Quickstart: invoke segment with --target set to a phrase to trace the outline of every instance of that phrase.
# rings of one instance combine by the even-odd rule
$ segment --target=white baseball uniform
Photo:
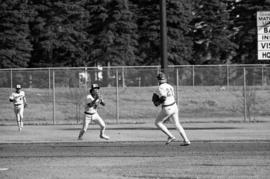
[[[155,122],[156,126],[158,126],[168,137],[168,143],[173,140],[175,140],[175,138],[168,129],[163,123],[167,120],[171,118],[174,122],[178,131],[184,140],[185,144],[190,144],[189,139],[188,139],[184,130],[179,121],[179,114],[178,107],[175,100],[175,96],[174,89],[170,84],[166,83],[161,83],[159,86],[157,91],[156,92],[159,96],[160,97],[165,97],[165,101],[161,104],[161,110],[158,115]]]
[[[85,119],[83,125],[83,130],[86,131],[90,122],[92,121],[102,125],[103,124],[105,125],[104,121],[102,119],[99,115],[97,111],[97,108],[100,102],[100,99],[97,99],[94,105],[90,107],[87,105],[95,100],[94,99],[92,95],[90,93],[89,96],[88,94],[86,98],[85,113]]]
[[[26,102],[25,96],[25,92],[23,91],[19,91],[19,93],[15,92],[13,92],[9,98],[11,100],[12,100],[14,107],[14,112],[16,116],[16,118],[18,125],[20,131],[23,126],[23,122],[22,119],[23,121],[24,106]]]

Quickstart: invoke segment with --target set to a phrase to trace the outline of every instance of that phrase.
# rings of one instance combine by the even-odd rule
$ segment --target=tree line
[[[158,65],[160,61],[160,13],[159,0],[79,0],[75,1],[69,0],[1,0],[0,7],[0,68],[35,67],[81,66],[112,65]],[[168,62],[173,65],[192,64],[261,63],[257,60],[257,36],[256,15],[257,11],[269,10],[270,4],[269,0],[167,0],[166,4],[167,16]]]

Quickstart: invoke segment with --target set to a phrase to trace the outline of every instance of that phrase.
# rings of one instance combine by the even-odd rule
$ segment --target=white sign
[[[257,32],[258,36],[257,40],[258,54],[258,60],[270,60],[270,11],[258,11],[257,14]]]

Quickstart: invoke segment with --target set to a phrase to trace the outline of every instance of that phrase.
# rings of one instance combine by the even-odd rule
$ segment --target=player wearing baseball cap
[[[155,125],[163,132],[168,136],[168,140],[167,140],[166,144],[168,144],[174,141],[176,141],[176,139],[164,124],[164,122],[168,120],[169,119],[173,119],[177,129],[184,141],[182,145],[187,146],[185,145],[190,145],[190,141],[187,137],[185,132],[179,121],[178,111],[178,107],[175,101],[175,96],[174,89],[171,85],[167,83],[167,78],[165,74],[160,72],[157,76],[157,81],[158,79],[159,85],[157,90],[153,95],[152,100],[155,106],[157,106],[161,105],[161,110],[158,115],[155,121]]]
[[[26,98],[25,96],[25,92],[21,90],[21,85],[19,84],[17,84],[15,88],[15,92],[12,93],[9,98],[9,101],[13,103],[14,107],[14,112],[15,114],[18,127],[18,130],[21,131],[23,127],[23,118],[24,108],[28,107],[27,106]]]
[[[105,104],[99,93],[99,90],[100,88],[98,84],[92,84],[89,93],[86,98],[85,112],[85,118],[84,120],[82,129],[80,131],[78,138],[78,140],[82,140],[82,138],[88,127],[90,122],[92,121],[97,123],[100,127],[100,138],[102,139],[109,140],[109,136],[107,136],[105,135],[105,131],[106,125],[104,121],[99,115],[97,111],[97,107],[100,105],[106,106],[105,105]]]

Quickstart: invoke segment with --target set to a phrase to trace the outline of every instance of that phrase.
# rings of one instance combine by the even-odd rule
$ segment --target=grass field
[[[231,121],[235,120],[240,121],[243,119],[244,101],[242,88],[237,88],[223,89],[217,86],[211,87],[178,87],[178,99],[180,111],[180,116],[184,122],[207,122],[204,120],[217,121]],[[52,90],[44,89],[35,89],[25,89],[29,105],[25,112],[25,119],[28,123],[41,124],[52,124],[54,115],[55,123],[59,124],[64,123],[78,123],[83,119],[84,101],[87,91],[82,88],[56,88],[54,98]],[[133,87],[119,88],[118,93],[115,87],[101,88],[107,106],[99,108],[100,114],[107,122],[112,123],[118,122],[143,123],[150,121],[157,115],[159,108],[154,107],[151,101],[152,94],[157,87]],[[247,102],[250,106],[251,120],[261,120],[270,115],[270,90],[267,88],[254,88],[248,91],[247,96]],[[0,88],[0,99],[1,103],[0,108],[0,124],[7,123],[14,120],[13,107],[8,101],[8,97],[10,93],[10,89],[6,89]],[[119,115],[119,119],[117,122],[117,111]],[[53,113],[53,108],[56,111]],[[55,99],[55,103],[52,102]]]

